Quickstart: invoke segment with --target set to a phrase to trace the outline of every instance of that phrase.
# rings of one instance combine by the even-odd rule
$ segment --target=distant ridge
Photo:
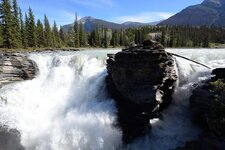
[[[123,29],[135,27],[138,27],[150,25],[157,25],[160,21],[148,23],[132,22],[131,21],[125,22],[121,24],[116,23],[107,21],[101,19],[97,19],[90,16],[87,16],[82,18],[78,21],[81,22],[84,24],[84,28],[86,32],[90,32],[94,30],[97,27],[103,27],[113,29]],[[74,24],[73,23],[71,24],[65,25],[64,24],[63,29],[66,33],[68,31],[71,26],[72,28]]]
[[[185,8],[185,9],[171,17],[159,23],[159,25],[183,25],[202,26],[204,25],[209,26],[225,26],[225,0],[205,0],[200,4],[196,5]]]

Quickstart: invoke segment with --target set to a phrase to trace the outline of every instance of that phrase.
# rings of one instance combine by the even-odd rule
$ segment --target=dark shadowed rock
[[[212,72],[212,75],[214,75],[213,80],[221,79],[225,80],[225,68],[216,68],[218,69],[214,69]]]
[[[107,88],[111,96],[116,100],[118,107],[118,119],[119,125],[123,132],[123,139],[124,143],[130,143],[136,138],[145,134],[151,127],[149,120],[152,118],[157,117],[159,112],[163,109],[170,103],[175,81],[177,80],[176,72],[174,66],[174,61],[171,55],[167,54],[163,47],[160,43],[153,41],[148,40],[143,43],[143,46],[132,46],[128,49],[124,49],[120,52],[114,55],[108,55],[107,64],[108,75],[106,78]]]
[[[225,79],[225,72],[224,74],[225,69],[223,68],[217,68],[219,69],[214,69],[212,72],[213,77],[202,84],[195,88],[190,98],[190,102],[193,113],[193,121],[202,129],[202,133],[198,141],[195,141],[187,142],[185,146],[177,149],[182,150],[225,150],[225,128],[224,130],[225,123],[224,118],[220,118],[218,112],[217,112],[220,107],[217,106],[224,106],[223,102],[219,100],[216,99],[216,94],[213,89],[212,85],[210,83],[215,81],[219,79]]]
[[[0,87],[5,84],[11,83],[16,81],[20,81],[32,79],[35,77],[38,71],[38,69],[36,65],[32,60],[28,59],[26,55],[19,53],[0,53]]]
[[[17,130],[13,129],[9,129],[5,127],[0,127],[0,150],[25,150],[25,149],[20,143],[20,134]]]

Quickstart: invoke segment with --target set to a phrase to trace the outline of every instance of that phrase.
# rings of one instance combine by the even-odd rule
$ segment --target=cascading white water
[[[0,125],[6,125],[10,128],[15,128],[21,132],[21,143],[27,150],[72,150],[76,149],[87,150],[91,149],[94,150],[104,149],[108,150],[115,149],[121,149],[121,132],[114,127],[116,116],[116,109],[113,100],[109,99],[105,89],[105,84],[104,79],[107,74],[105,67],[106,53],[114,53],[117,51],[102,51],[90,50],[92,51],[72,52],[56,52],[34,53],[30,54],[30,58],[34,60],[38,65],[40,72],[36,79],[19,83],[8,85],[0,89]],[[124,149],[143,149],[160,150],[173,149],[183,144],[187,141],[197,138],[199,133],[199,129],[191,123],[191,114],[188,99],[191,93],[192,84],[210,75],[210,71],[200,66],[180,58],[176,58],[179,75],[179,80],[174,95],[174,99],[169,108],[163,111],[161,119],[151,120],[152,126],[152,131],[146,136],[138,140]],[[225,59],[225,50],[200,50],[196,49],[192,50],[182,50],[170,49],[168,51],[182,55],[201,62],[213,67],[224,67]]]
[[[116,149],[121,143],[121,132],[113,127],[116,109],[112,100],[108,99],[105,90],[104,79],[106,75],[105,63],[105,58],[83,54],[77,53],[39,53],[31,54],[30,58],[37,62],[40,72],[37,78],[31,81],[22,82],[4,87],[0,92],[0,97],[5,101],[1,101],[0,110],[0,116],[1,124],[5,124],[11,128],[17,128],[21,133],[21,142],[28,150],[32,150],[36,149],[41,150],[62,150],[85,149]]]

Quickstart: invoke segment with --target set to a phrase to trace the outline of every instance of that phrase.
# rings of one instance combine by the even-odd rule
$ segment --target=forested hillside
[[[31,8],[28,9],[28,13],[23,14],[16,0],[2,0],[0,12],[1,16],[0,25],[0,48],[7,48],[12,49],[45,48],[78,47],[113,47],[128,46],[131,42],[135,42],[136,44],[140,44],[146,39],[152,37],[152,33],[156,35],[155,39],[159,41],[166,47],[209,47],[211,43],[225,44],[225,29],[221,27],[209,27],[203,26],[199,27],[189,26],[149,26],[133,28],[123,29],[115,29],[107,28],[103,26],[97,27],[91,32],[85,32],[83,24],[77,20],[77,14],[74,19],[74,23],[73,27],[69,28],[68,32],[65,32],[62,27],[58,27],[56,22],[54,21],[53,25],[50,24],[46,14],[43,21],[35,17]]]

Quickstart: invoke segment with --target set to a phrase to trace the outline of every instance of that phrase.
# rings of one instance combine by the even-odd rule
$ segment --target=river
[[[7,85],[0,89],[0,124],[8,126],[9,128],[16,129],[21,133],[21,144],[28,150],[90,150],[141,149],[162,150],[173,149],[184,144],[187,141],[196,139],[200,133],[200,129],[191,122],[191,113],[188,100],[191,94],[193,88],[193,84],[205,79],[210,76],[211,70],[181,58],[175,57],[179,74],[179,80],[177,83],[173,97],[173,102],[166,110],[162,112],[162,118],[151,120],[152,128],[151,132],[144,137],[139,139],[132,144],[125,147],[121,143],[122,135],[120,130],[115,127],[117,109],[113,100],[109,98],[105,86],[105,77],[107,74],[105,61],[107,53],[117,53],[119,49],[113,50],[89,50],[73,52],[51,52],[29,53],[29,57],[37,63],[39,70],[38,76],[33,80]],[[207,65],[213,68],[225,66],[225,50],[219,49],[168,49],[167,51],[187,57]]]

